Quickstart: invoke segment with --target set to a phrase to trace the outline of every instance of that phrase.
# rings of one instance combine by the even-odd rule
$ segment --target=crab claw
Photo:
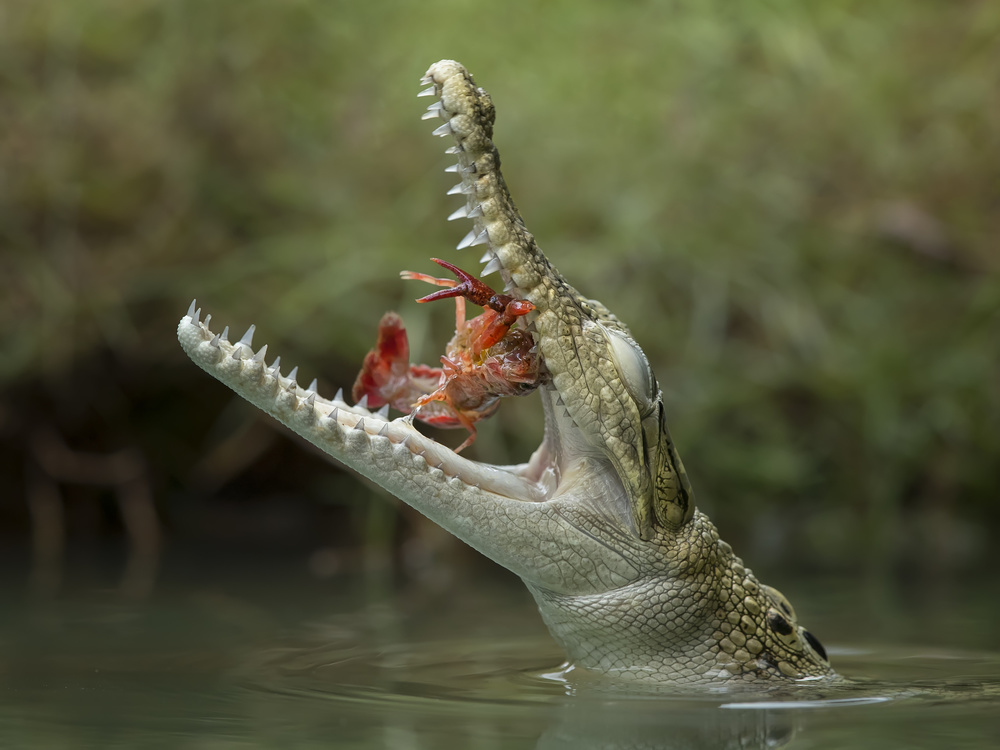
[[[462,297],[484,308],[490,309],[502,315],[505,326],[509,328],[518,317],[525,315],[534,310],[535,306],[529,301],[516,299],[509,295],[497,293],[485,283],[455,265],[433,257],[431,260],[453,272],[461,281],[432,277],[425,274],[405,271],[400,274],[403,279],[420,280],[449,288],[418,298],[416,302],[423,303],[449,298]]]
[[[376,346],[365,357],[362,368],[357,377],[352,390],[352,396],[356,402],[366,395],[371,408],[379,407],[392,400],[392,396],[399,391],[403,390],[407,382],[410,367],[408,337],[401,318],[395,312],[387,312],[380,321],[378,331]]]
[[[455,297],[463,297],[484,308],[488,307],[502,313],[505,303],[498,300],[506,295],[499,295],[490,287],[467,272],[450,263],[433,257],[432,261],[454,273],[460,281],[456,282],[446,279],[440,279],[410,272],[406,272],[406,278],[419,279],[450,288],[435,292],[418,299],[417,302],[422,303]]]

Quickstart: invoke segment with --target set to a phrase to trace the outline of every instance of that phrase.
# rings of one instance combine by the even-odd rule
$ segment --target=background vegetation
[[[1000,4],[989,0],[793,2],[789,0],[511,3],[214,0],[32,0],[0,8],[0,429],[3,437],[0,531],[7,543],[30,538],[32,477],[45,470],[45,444],[104,456],[127,447],[139,451],[169,543],[315,553],[318,569],[395,552],[410,565],[434,548],[433,535],[369,488],[303,450],[185,360],[172,331],[193,296],[223,325],[258,324],[258,339],[327,391],[352,382],[383,310],[402,312],[422,361],[434,361],[450,333],[450,308],[416,307],[398,269],[427,270],[430,255],[474,262],[452,248],[466,230],[443,219],[455,206],[440,144],[420,120],[417,80],[430,63],[447,56],[463,61],[495,98],[505,172],[528,224],[549,256],[580,290],[603,301],[630,325],[649,356],[670,402],[673,430],[703,505],[747,559],[869,571],[967,569],[985,561],[1000,521]],[[112,492],[93,476],[91,483],[60,481],[69,539],[115,540],[122,535]],[[541,436],[532,402],[507,403],[469,453],[501,461],[523,459]]]

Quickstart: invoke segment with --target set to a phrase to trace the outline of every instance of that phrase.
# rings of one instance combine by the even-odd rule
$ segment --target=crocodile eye
[[[627,390],[639,409],[640,415],[644,418],[653,411],[655,395],[655,381],[647,359],[637,345],[620,332],[608,328],[604,328],[613,353],[616,368]]]

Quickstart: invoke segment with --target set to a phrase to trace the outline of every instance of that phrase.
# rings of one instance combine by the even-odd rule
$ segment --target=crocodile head
[[[529,325],[548,377],[540,388],[545,418],[544,441],[525,465],[501,466],[472,461],[416,431],[408,419],[389,420],[386,409],[374,414],[362,404],[348,405],[340,391],[331,400],[281,374],[278,362],[265,364],[266,347],[252,350],[253,326],[238,343],[212,331],[194,304],[177,328],[181,345],[198,365],[342,463],[373,480],[487,556],[519,575],[533,594],[548,628],[577,666],[629,678],[662,683],[734,683],[833,677],[823,646],[797,623],[794,611],[780,592],[759,583],[694,504],[693,495],[667,429],[660,391],[648,361],[626,327],[602,305],[574,291],[540,251],[509,196],[493,141],[494,108],[490,97],[458,62],[442,61],[428,69],[421,94],[435,97],[425,117],[442,119],[434,134],[451,138],[461,182],[449,192],[464,195],[466,204],[451,216],[472,218],[473,228],[458,247],[485,246],[485,272],[500,271],[508,293],[529,300],[536,307]]]

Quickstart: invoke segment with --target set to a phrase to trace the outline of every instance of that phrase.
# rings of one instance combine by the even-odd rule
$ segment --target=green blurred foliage
[[[856,560],[961,564],[982,555],[1000,523],[1000,93],[1000,4],[995,2],[717,1],[494,3],[429,0],[423,3],[231,0],[32,0],[0,8],[0,323],[4,332],[0,376],[10,399],[38,377],[57,384],[95,351],[111,351],[114,361],[181,372],[192,390],[209,387],[172,341],[172,327],[193,296],[224,325],[258,324],[258,338],[327,388],[350,384],[383,310],[400,310],[422,360],[434,362],[451,330],[451,309],[411,303],[420,290],[398,280],[398,269],[430,270],[430,255],[474,263],[452,248],[467,228],[443,220],[453,207],[441,144],[418,119],[417,78],[443,56],[462,60],[492,94],[498,110],[496,138],[515,198],[548,256],[582,292],[600,299],[629,324],[655,366],[699,500],[743,547],[833,564]],[[522,460],[541,435],[533,403],[513,402],[485,429],[473,452],[494,461]],[[184,431],[184,414],[149,430]]]

